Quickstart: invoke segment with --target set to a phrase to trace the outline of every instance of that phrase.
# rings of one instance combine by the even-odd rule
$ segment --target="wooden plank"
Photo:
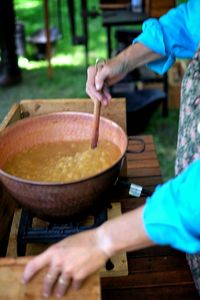
[[[11,225],[14,212],[16,207],[16,203],[6,190],[5,190],[3,186],[0,181],[0,235],[0,256],[4,256],[6,253],[7,244]],[[17,120],[20,119],[20,105],[18,104],[14,104],[11,108],[7,115],[5,117],[0,125],[0,132],[4,130],[7,126],[11,124]]]
[[[20,109],[20,105],[17,103],[13,105],[8,113],[4,118],[1,124],[0,125],[0,132],[4,129],[9,125],[15,122],[20,119],[21,112]]]
[[[166,271],[150,272],[134,272],[134,271],[126,277],[116,277],[114,281],[109,278],[103,278],[102,283],[102,288],[117,289],[127,289],[134,288],[132,289],[147,287],[153,287],[151,288],[162,286],[167,286],[172,285],[170,286],[184,285],[191,284],[192,280],[190,272],[187,271],[189,270],[183,270],[180,272],[173,270],[174,271],[164,270]]]
[[[129,261],[129,266],[133,273],[134,274],[137,272],[165,272],[166,270],[170,271],[174,271],[181,272],[185,270],[189,271],[189,267],[186,263],[185,257],[181,256],[182,255],[176,256],[163,256],[157,255],[159,256],[147,257],[136,257],[132,256]],[[162,251],[162,247],[161,246],[160,251]],[[192,277],[191,280],[192,282]]]
[[[143,177],[153,176],[157,176],[161,175],[160,170],[160,168],[156,167],[154,168],[148,168],[134,169],[130,168],[132,169],[127,168],[127,176],[130,177],[136,177],[134,178]]]
[[[157,7],[158,8],[167,8],[169,9],[175,6],[176,5],[174,0],[161,0],[163,1],[157,0],[153,0],[153,1],[151,0],[150,3],[151,7],[153,8]]]
[[[21,210],[20,208],[16,208],[12,222],[11,230],[10,231],[8,245],[7,249],[6,256],[9,257],[17,258],[17,237],[19,225],[19,223],[21,215]]]
[[[119,299],[128,300],[132,299],[143,300],[161,300],[159,299],[166,300],[198,300],[199,298],[196,291],[195,290],[194,285],[193,283],[189,284],[182,286],[184,285],[168,286],[150,287],[146,287],[131,289],[106,289],[104,288],[102,292],[102,299],[105,300],[109,299],[110,300],[115,300]]]
[[[44,299],[42,296],[42,290],[43,278],[47,271],[47,269],[42,270],[26,285],[21,285],[20,281],[24,268],[27,262],[32,258],[27,257],[25,258],[16,259],[12,259],[6,258],[0,259],[0,299],[5,300],[30,300],[40,300]],[[61,299],[74,300],[79,300],[83,299],[94,300],[100,300],[100,288],[99,275],[96,273],[85,280],[80,290],[76,291],[70,287],[66,296]],[[54,295],[47,299],[52,300],[57,299]]]
[[[134,151],[136,152],[137,150],[137,152],[141,151],[142,147],[141,144],[134,144],[133,142],[129,142],[128,150]],[[145,144],[145,152],[152,151],[150,152],[155,151],[155,147],[154,144],[148,143],[150,144]],[[141,154],[139,153],[131,153],[135,155],[136,154]],[[141,153],[143,153],[142,151]]]
[[[162,182],[162,179],[160,174],[159,176],[139,177],[127,177],[127,182],[142,185],[147,188],[150,187],[154,186],[154,187]],[[122,180],[124,179],[122,178],[121,178]]]
[[[130,5],[130,3],[126,4],[100,4],[99,8],[103,10],[113,10],[117,9],[115,10],[124,9],[128,9]]]
[[[129,170],[132,169],[136,170],[136,169],[153,168],[159,168],[160,166],[158,160],[144,160],[146,161],[142,160],[129,160],[128,164],[128,168]]]
[[[151,150],[151,151],[146,152],[148,151],[146,151],[142,153],[137,153],[131,154],[133,153],[127,153],[126,156],[128,160],[128,161],[143,160],[155,160],[157,159],[157,155],[156,155],[155,151]]]
[[[13,216],[16,206],[16,204],[12,197],[9,194],[3,187],[0,181],[0,256],[4,256],[6,252],[7,243]]]
[[[46,99],[48,100],[40,99],[34,100],[22,100],[20,103],[21,110],[26,114],[30,114],[30,116],[35,116],[53,112],[68,111],[75,111],[93,113],[93,102],[89,99]],[[113,99],[110,103],[108,107],[102,107],[100,115],[112,120],[118,124],[126,131],[126,103],[124,98],[119,98],[117,99]]]

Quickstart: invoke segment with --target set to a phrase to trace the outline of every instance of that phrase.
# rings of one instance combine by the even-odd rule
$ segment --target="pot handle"
[[[139,144],[141,146],[140,149],[135,151],[136,150],[128,150],[125,152],[130,153],[141,153],[145,151],[145,143],[143,139],[138,137],[130,136],[128,138],[129,141],[136,141],[138,145]]]

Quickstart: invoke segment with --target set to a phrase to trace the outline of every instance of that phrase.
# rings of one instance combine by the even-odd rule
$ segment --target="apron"
[[[200,158],[200,47],[194,56],[186,71],[182,82],[181,91],[181,104],[178,135],[177,152],[175,168],[176,176],[184,169],[193,161]],[[192,274],[195,284],[200,296],[200,252],[193,255],[188,254],[186,255]],[[200,195],[198,195],[200,199]]]

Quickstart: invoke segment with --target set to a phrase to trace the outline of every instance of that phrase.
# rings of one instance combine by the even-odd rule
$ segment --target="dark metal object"
[[[133,183],[129,183],[125,181],[124,181],[119,178],[117,182],[116,181],[116,185],[121,186],[125,186],[129,188],[129,194],[132,196],[137,197],[146,196],[150,196],[154,193],[153,192],[139,185]]]
[[[64,238],[74,234],[98,227],[107,220],[107,209],[105,208],[93,215],[95,221],[90,225],[82,225],[80,221],[75,221],[62,224],[58,223],[50,223],[48,222],[46,227],[33,227],[33,220],[35,216],[27,209],[22,210],[18,232],[17,241],[17,252],[18,256],[24,256],[26,253],[26,247],[28,243],[41,243],[50,244],[58,242]]]
[[[28,243],[33,243],[52,244],[72,235],[88,230],[93,229],[99,226],[107,220],[107,208],[103,208],[103,209],[94,215],[94,222],[90,225],[81,225],[81,221],[75,221],[68,223],[64,224],[48,223],[46,227],[33,227],[33,220],[35,216],[27,209],[22,209],[22,211],[18,230],[17,241],[17,256],[26,256],[26,248]],[[113,270],[114,266],[110,258],[106,263],[105,267],[107,271]]]
[[[36,60],[40,60],[45,59],[46,55],[46,49],[48,41],[49,38],[49,43],[51,44],[51,48],[59,39],[61,39],[62,36],[58,29],[56,27],[52,27],[48,29],[49,34],[47,37],[46,30],[47,29],[40,29],[33,33],[31,36],[27,37],[27,42],[28,42],[36,47],[37,52],[35,53],[34,57]]]
[[[140,144],[140,146],[139,150],[133,150],[135,151],[131,150],[127,150],[127,153],[136,153],[134,154],[139,153],[141,153],[145,151],[145,143],[143,139],[141,138],[136,137],[132,136],[130,136],[128,137],[129,141],[133,141],[137,143],[139,146]]]

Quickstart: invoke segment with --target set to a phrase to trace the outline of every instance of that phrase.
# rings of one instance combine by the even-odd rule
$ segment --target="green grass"
[[[50,98],[82,98],[86,97],[85,89],[86,73],[84,50],[84,46],[72,46],[71,41],[70,30],[68,20],[68,14],[66,6],[66,1],[63,1],[62,13],[63,19],[63,37],[55,46],[52,62],[53,68],[53,77],[50,81],[47,76],[47,61],[33,61],[30,58],[34,50],[29,44],[27,48],[26,58],[20,58],[19,62],[23,72],[23,81],[20,85],[6,89],[0,89],[0,122],[9,110],[12,104],[23,99]],[[174,175],[174,165],[177,133],[178,111],[170,111],[168,118],[162,118],[159,110],[153,116],[145,133],[153,135],[164,180],[166,180]],[[19,0],[15,0],[15,4],[17,19],[23,21],[25,25],[26,35],[27,37],[37,30],[44,27],[43,12],[43,2],[40,0],[29,1]],[[100,17],[94,19],[90,19],[89,26],[89,63],[93,64],[97,56],[106,57],[106,34],[105,30],[102,26]],[[49,1],[49,5],[51,18],[51,25],[57,26],[57,18],[55,10],[56,5],[54,1]],[[89,8],[98,7],[99,0],[89,0]],[[78,33],[81,34],[81,29],[80,18],[77,16],[78,28]],[[77,6],[76,10],[79,11],[81,9]]]
[[[157,111],[153,116],[148,126],[145,131],[145,133],[154,135],[153,136],[160,164],[163,177],[164,180],[168,180],[170,178],[174,176],[174,167],[176,152],[177,137],[178,125],[179,110],[170,110],[167,118],[162,118],[160,111]]]

